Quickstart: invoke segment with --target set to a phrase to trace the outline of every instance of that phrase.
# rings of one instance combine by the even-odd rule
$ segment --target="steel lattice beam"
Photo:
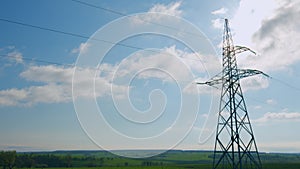
[[[223,50],[222,54],[223,68],[222,72],[204,83],[196,83],[199,84],[205,84],[211,86],[222,85],[221,100],[220,98],[219,112],[214,152],[213,169],[222,169],[226,168],[231,169],[262,169],[261,162],[255,140],[248,114],[240,83],[240,79],[259,74],[267,76],[266,74],[258,70],[246,69],[237,69],[236,55],[242,52],[249,51],[255,54],[255,52],[246,47],[238,46],[234,46],[227,18],[225,22],[223,38]]]

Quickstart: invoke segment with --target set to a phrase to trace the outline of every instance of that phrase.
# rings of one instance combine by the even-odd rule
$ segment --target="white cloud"
[[[76,48],[72,49],[71,53],[85,53],[88,49],[90,46],[90,44],[86,43],[81,43],[78,48]]]
[[[211,21],[213,28],[220,29],[222,29],[224,24],[224,20],[220,18],[215,19],[211,20]],[[228,9],[223,7],[219,9],[211,12],[211,14],[221,16],[219,15],[223,15],[227,13]]]
[[[17,63],[23,63],[23,57],[22,53],[21,53],[17,51],[14,51],[7,54],[7,56],[9,56],[11,60],[15,61]]]
[[[284,4],[278,8],[276,10],[272,16],[263,20],[262,24],[258,31],[253,35],[253,40],[256,45],[257,49],[262,55],[256,59],[258,60],[251,59],[251,64],[255,64],[258,68],[266,70],[276,70],[287,69],[291,65],[295,63],[300,61],[300,50],[299,52],[300,45],[299,40],[300,42],[300,14],[300,1],[291,1],[291,2]]]
[[[234,36],[234,41],[238,44],[248,46],[255,50],[260,55],[243,57],[238,58],[240,65],[243,67],[253,68],[268,72],[287,69],[292,65],[300,61],[300,53],[298,49],[300,48],[300,43],[298,43],[300,39],[300,14],[299,16],[300,8],[300,1],[290,1],[286,0],[284,1],[268,0],[264,1],[252,0],[242,0],[238,9],[235,15],[231,21],[231,24]]]
[[[19,101],[24,99],[25,97],[26,99],[27,91],[23,89],[20,90],[16,89],[9,89],[7,90],[1,90],[0,93],[0,105],[13,106],[17,105]]]
[[[234,35],[234,39],[235,43],[251,47],[252,43],[251,40],[252,36],[259,28],[261,24],[262,20],[263,20],[271,15],[272,15],[273,10],[276,8],[276,4],[274,0],[266,0],[262,1],[256,0],[241,0],[238,8],[230,22],[231,29]]]
[[[276,112],[278,113],[273,112],[269,112],[264,114],[263,117],[253,120],[251,120],[255,123],[264,123],[274,121],[299,121],[300,119],[300,112],[288,112],[285,111],[281,112]]]
[[[37,103],[57,103],[71,101],[70,90],[71,89],[65,88],[65,86],[60,85],[48,84],[50,85],[36,86],[32,86],[28,88],[18,89],[12,89],[4,90],[0,91],[0,105],[5,106],[30,106]]]
[[[228,9],[223,7],[219,9],[211,12],[213,15],[222,15],[227,13]]]
[[[153,13],[161,13],[180,17],[182,14],[182,10],[179,9],[181,5],[181,2],[171,2],[171,3],[166,5],[162,4],[156,4],[151,8],[150,8],[148,12]]]
[[[170,47],[162,49],[161,52],[156,53],[150,52],[147,54],[142,55],[138,53],[129,58],[125,59],[119,64],[115,65],[107,64],[108,63],[102,64],[99,76],[95,76],[95,70],[88,68],[83,69],[79,68],[76,69],[77,77],[75,82],[76,86],[80,86],[77,90],[75,97],[79,97],[94,98],[94,89],[90,89],[90,83],[95,81],[96,85],[102,87],[96,87],[95,96],[98,97],[103,97],[111,94],[111,88],[112,86],[120,99],[122,96],[131,87],[127,84],[122,83],[122,79],[141,71],[137,77],[141,79],[156,78],[166,81],[176,82],[174,79],[178,81],[184,80],[189,74],[189,70],[197,72],[203,72],[206,70],[199,62],[195,65],[195,59],[201,59],[205,62],[207,62],[207,69],[215,69],[216,64],[212,63],[209,63],[209,58],[198,54],[187,52],[177,49],[175,45]],[[72,80],[74,69],[73,67],[66,67],[50,65],[42,66],[38,66],[32,65],[18,75],[29,82],[38,82],[40,85],[34,85],[19,89],[9,89],[0,91],[0,105],[5,106],[12,106],[19,105],[30,106],[39,103],[55,103],[68,102],[72,101]],[[112,81],[113,74],[117,70],[115,77],[117,81]],[[155,69],[143,71],[147,66]]]
[[[276,100],[272,99],[267,99],[266,102],[267,104],[272,105],[276,104],[277,103]]]
[[[181,6],[181,2],[179,1],[177,2],[172,2],[168,4],[156,4],[147,11],[147,15],[132,17],[132,21],[134,25],[146,24],[153,23],[159,23],[163,24],[164,23],[169,22],[166,17],[162,17],[161,14],[171,15],[172,16],[181,17],[183,13],[183,11],[179,9]]]
[[[28,81],[33,82],[38,82],[42,85],[35,85],[27,87],[20,89],[9,89],[0,91],[0,105],[5,106],[31,106],[38,103],[57,103],[68,102],[72,101],[72,79],[74,68],[57,66],[51,65],[46,66],[29,66],[28,69],[20,73],[20,78],[21,77]],[[112,85],[117,93],[121,93],[127,90],[127,87],[113,84],[107,79],[103,77],[97,76],[95,79],[95,70],[89,69],[78,69],[77,73],[79,78],[74,82],[81,88],[75,93],[77,94],[75,97],[93,98],[94,96],[99,97],[103,97],[109,94]],[[88,84],[95,82],[96,86],[102,86],[97,88],[96,89],[95,94],[94,89],[90,89]]]
[[[224,24],[223,21],[224,23],[223,19],[218,19],[220,18],[212,20],[212,26],[217,29],[222,29]]]
[[[48,65],[44,66],[31,66],[26,70],[21,73],[20,72],[20,77],[21,77],[29,81],[39,82],[48,83],[66,83],[71,84],[74,68],[68,67],[62,67],[51,65]]]
[[[0,48],[0,50],[1,52],[5,54],[2,54],[7,56],[7,60],[11,63],[16,63],[18,64],[23,63],[23,57],[22,53],[21,53],[17,50],[16,49],[14,46],[6,46],[2,48]]]
[[[178,49],[174,45],[169,47],[165,48],[160,51],[154,52],[153,51],[149,52],[136,53],[130,57],[126,58],[119,64],[112,68],[113,70],[117,70],[116,77],[120,78],[140,72],[137,77],[141,79],[153,78],[157,78],[166,81],[173,81],[174,79],[180,82],[187,78],[190,73],[204,73],[207,71],[211,71],[215,70],[221,66],[217,57],[211,56],[205,56],[198,53],[188,52]],[[150,70],[144,70],[146,68],[154,68]]]
[[[20,77],[28,81],[33,82],[39,82],[43,84],[38,86],[31,86],[25,89],[27,92],[27,96],[24,102],[27,102],[28,106],[37,103],[52,103],[67,102],[71,101],[71,97],[72,77],[74,68],[69,67],[65,67],[50,65],[44,66],[31,66],[27,69],[20,73]]]
[[[254,76],[248,77],[241,80],[241,85],[244,92],[248,91],[249,90],[255,90],[264,89],[268,87],[269,85],[269,80],[265,77],[264,77],[261,75],[256,75]]]

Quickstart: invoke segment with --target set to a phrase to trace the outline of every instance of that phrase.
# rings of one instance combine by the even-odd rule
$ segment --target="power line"
[[[44,63],[49,65],[53,65],[66,66],[73,66],[73,64],[64,64],[56,62],[48,61],[40,59],[29,58],[27,57],[22,56],[22,60],[24,60],[32,62]],[[6,55],[0,54],[0,57],[3,58],[12,58],[19,59],[15,56],[9,55]]]
[[[1,18],[0,17],[0,21],[14,24],[23,26],[42,30],[70,36],[75,37],[86,39],[89,39],[106,43],[112,44],[129,48],[134,49],[141,50],[145,50],[157,53],[159,52],[155,50],[144,49],[140,47],[129,45],[121,43],[117,43],[101,39],[91,38],[90,38],[87,36],[70,32],[68,32],[56,29],[45,27],[40,26],[22,22],[12,20]],[[24,57],[22,57],[23,60],[27,60],[27,61],[43,63],[56,65],[65,66],[71,66],[73,65],[68,65],[56,62],[48,61],[39,59],[35,59]],[[270,78],[282,84],[298,91],[300,91],[300,88],[298,88],[286,82],[276,78],[270,76]],[[72,0],[72,1],[83,4],[93,7],[98,7],[96,8],[102,9],[102,7],[96,6],[77,0]],[[185,58],[180,58],[182,59],[186,59],[198,61],[202,61],[201,59]],[[0,57],[12,57],[14,56],[4,55],[0,55]],[[113,10],[108,10],[110,9],[103,8],[103,10],[113,12]],[[127,15],[120,13],[119,14],[119,15],[123,15],[127,16]],[[115,10],[114,13],[115,11],[117,15],[117,13]]]
[[[59,34],[75,37],[85,39],[90,39],[92,40],[106,43],[120,46],[133,49],[140,50],[146,50],[151,52],[158,53],[158,51],[156,50],[146,49],[139,47],[131,45],[123,44],[125,43],[120,43],[112,42],[107,40],[95,38],[91,38],[87,36],[75,33],[69,32],[64,31],[56,29],[45,27],[31,24],[18,21],[1,18],[0,17],[0,21],[5,22],[22,26],[26,27],[33,28],[45,31],[53,32]],[[200,61],[202,62],[202,60],[200,59],[187,58],[183,58],[181,59],[186,59]],[[54,64],[58,65],[57,63]]]
[[[279,79],[272,76],[270,76],[271,79],[276,81],[282,84],[283,85],[284,85],[291,88],[292,89],[299,91],[300,91],[300,88],[294,86],[290,84],[289,83]]]
[[[22,22],[6,19],[0,18],[0,22],[1,21],[14,24],[23,26],[33,28],[56,33],[70,36],[75,37],[86,39],[90,39],[92,40],[106,43],[116,45],[133,49],[142,50],[146,50],[151,52],[158,53],[158,51],[149,49],[146,49],[139,47],[131,45],[123,44],[125,43],[120,43],[112,42],[107,40],[95,38],[91,38],[87,36],[79,34],[68,32],[56,29],[39,26]],[[187,59],[199,61],[203,61],[201,59],[183,58],[181,59]]]
[[[55,29],[49,28],[44,27],[30,24],[22,22],[12,20],[1,18],[0,17],[0,21],[11,23],[24,26],[38,29],[43,30],[44,30],[57,33],[71,36],[76,37],[87,39],[89,39],[89,37],[83,35],[67,32]]]
[[[126,14],[113,10],[109,9],[99,6],[94,5],[89,3],[77,0],[70,0],[72,1],[80,4],[83,5],[99,9],[112,13],[122,16],[128,16]]]
[[[120,16],[123,16],[130,17],[130,15],[123,13],[110,9],[104,7],[98,6],[93,4],[78,0],[70,0],[77,3],[83,5],[94,8],[106,11],[111,13],[116,14]],[[166,25],[161,24],[156,22],[148,21],[150,20],[141,19],[143,22],[148,23],[159,26],[173,30],[183,33],[199,36],[201,35],[192,32],[188,32],[186,31],[180,30],[177,28]]]
[[[23,26],[28,27],[34,28],[46,31],[48,31],[60,34],[76,37],[85,39],[89,39],[102,42],[116,45],[125,47],[134,49],[143,50],[143,48],[138,47],[125,44],[119,43],[117,43],[109,41],[103,39],[91,38],[87,36],[79,34],[63,31],[56,29],[49,28],[35,25],[22,22],[6,19],[0,18],[0,21],[6,22]]]
[[[31,58],[22,56],[22,60],[28,61],[32,62],[43,63],[50,65],[55,65],[67,67],[75,67],[74,64],[65,64],[57,62],[50,61],[39,59]],[[299,91],[300,91],[300,89],[286,82],[272,76],[268,76],[269,79],[276,81],[286,86],[296,90]],[[17,57],[12,55],[6,55],[0,54],[0,57],[3,58],[13,58],[17,59]],[[266,104],[264,101],[253,98],[252,98],[248,96],[248,98],[257,102]],[[116,71],[110,70],[106,70],[98,68],[96,69],[98,69],[102,72],[110,73]],[[200,60],[189,58],[180,58],[183,59],[189,59],[198,61]],[[220,90],[220,89],[216,87],[216,89]]]
[[[50,61],[39,59],[30,58],[22,56],[22,60],[23,60],[31,62],[44,63],[50,65],[56,65],[66,67],[75,68],[74,64],[65,64],[57,62]],[[286,82],[272,76],[267,77],[272,80],[275,80],[283,85],[284,85],[293,89],[298,90],[300,91],[300,89],[294,86],[293,86]],[[254,101],[258,103],[261,103],[267,106],[271,106],[264,101],[253,97],[247,96],[248,100],[250,100]],[[6,55],[0,54],[0,57],[3,58],[13,58],[17,59],[17,57],[12,55]],[[107,73],[112,73],[116,71],[110,70],[106,70],[98,68],[96,68],[102,72]],[[275,106],[279,108],[283,109],[285,108],[280,105],[272,105],[272,107]],[[215,89],[219,90],[221,89],[217,88]],[[188,59],[187,57],[186,59]]]

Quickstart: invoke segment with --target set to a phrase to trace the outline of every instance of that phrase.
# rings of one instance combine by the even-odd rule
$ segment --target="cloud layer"
[[[241,67],[248,67],[258,69],[267,72],[290,69],[289,67],[300,61],[299,53],[300,43],[299,44],[300,36],[300,14],[299,16],[300,8],[300,1],[281,1],[269,0],[262,2],[266,5],[262,5],[261,1],[241,0],[240,6],[232,20],[232,29],[234,33],[234,41],[238,44],[246,45],[253,48],[258,54],[257,56],[250,56],[238,58]]]
[[[267,122],[289,121],[299,121],[300,119],[300,113],[298,112],[288,112],[284,111],[282,112],[269,112],[264,114],[263,117],[253,120],[254,123],[262,124],[266,124]]]
[[[178,50],[175,45],[156,51],[158,52],[138,52],[123,60],[119,63],[114,65],[106,63],[101,64],[99,70],[95,68],[82,68],[76,67],[77,78],[74,82],[72,79],[75,67],[67,67],[52,65],[36,66],[38,65],[31,65],[19,74],[19,77],[33,84],[33,85],[19,89],[13,88],[0,91],[0,105],[5,106],[31,106],[40,103],[53,103],[72,102],[72,84],[76,83],[76,86],[81,86],[77,89],[75,98],[80,97],[90,98],[99,97],[103,97],[111,95],[111,87],[120,99],[130,88],[130,84],[124,83],[122,79],[127,78],[134,79],[134,78],[146,80],[153,78],[159,79],[162,81],[174,83],[184,83],[180,80],[186,79],[189,76],[187,71],[181,71],[186,68],[195,73],[204,73],[208,71],[217,69],[219,63],[217,59],[212,56],[204,56],[198,53],[187,52],[179,49]],[[95,82],[95,92],[90,84]],[[192,83],[192,81],[184,82],[185,83]],[[145,69],[145,66],[152,69]]]

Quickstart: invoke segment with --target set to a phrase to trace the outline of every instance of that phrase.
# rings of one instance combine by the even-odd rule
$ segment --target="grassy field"
[[[196,168],[201,169],[212,169],[212,152],[206,151],[187,151],[174,150],[149,158],[138,159],[121,157],[105,151],[66,151],[44,152],[25,154],[19,153],[18,156],[23,156],[28,158],[32,161],[35,161],[34,165],[30,168],[51,169],[119,169],[123,168],[132,169],[141,169],[145,168],[150,169],[177,169],[181,168],[192,169]],[[300,154],[265,153],[260,153],[261,160],[263,165],[263,169],[300,169]],[[137,153],[132,151],[128,151],[128,153]],[[64,167],[67,163],[69,167]],[[55,163],[46,163],[51,161]],[[57,165],[59,161],[60,161],[60,165]]]
[[[199,164],[197,165],[179,165],[161,166],[126,166],[102,167],[90,167],[72,168],[47,168],[50,169],[123,169],[121,168],[128,169],[197,169],[210,169],[212,168],[211,165],[207,164]],[[274,164],[263,164],[263,169],[299,169],[300,167],[300,163],[276,163],[278,164],[272,163]]]

